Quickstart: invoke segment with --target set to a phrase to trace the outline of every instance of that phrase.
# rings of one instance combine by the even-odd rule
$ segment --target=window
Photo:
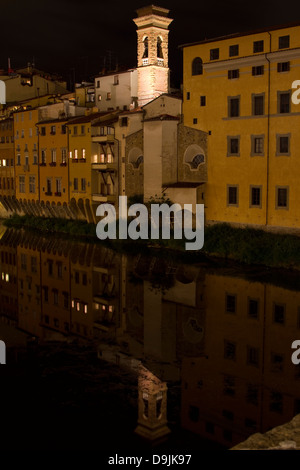
[[[63,267],[62,262],[57,262],[57,277],[60,279],[62,279],[63,275],[63,271],[62,269]]]
[[[279,37],[279,41],[278,46],[279,49],[289,48],[290,46],[290,36],[288,35],[284,36]]]
[[[128,118],[126,117],[122,117],[120,120],[120,126],[123,127],[127,127],[128,125]]]
[[[73,135],[77,135],[78,134],[78,130],[77,126],[74,126],[73,129]]]
[[[62,164],[66,164],[67,158],[67,151],[66,149],[62,149],[61,158],[61,162]]]
[[[20,166],[21,164],[21,155],[19,154],[17,154],[17,165]]]
[[[96,83],[96,87],[99,88],[100,88],[100,80],[97,80]]]
[[[258,66],[253,66],[252,69],[252,75],[254,76],[263,75],[264,73],[264,66],[262,65]]]
[[[254,319],[258,319],[259,311],[259,301],[256,299],[249,298],[248,301],[248,315],[249,317]]]
[[[261,186],[250,186],[250,207],[262,208],[261,207]]]
[[[270,403],[269,407],[270,411],[280,413],[282,413],[283,409],[283,397],[281,393],[277,392],[271,392],[270,395]]]
[[[114,85],[118,85],[119,83],[119,77],[120,76],[116,75],[114,77]]]
[[[51,163],[56,163],[56,149],[51,149]]]
[[[66,125],[62,125],[61,128],[61,134],[66,134]]]
[[[254,95],[253,93],[252,98],[252,114],[255,115],[263,115],[264,113],[264,94]]]
[[[228,100],[228,116],[231,117],[238,117],[240,114],[240,98],[238,97],[229,97]]]
[[[289,62],[285,62],[277,63],[277,70],[279,73],[282,72],[286,72],[290,71],[290,62],[288,61]]]
[[[102,100],[102,96],[100,95],[98,95],[98,101],[101,101]]]
[[[203,74],[203,62],[201,58],[197,57],[193,59],[192,66],[192,75],[199,75]]]
[[[111,92],[108,92],[107,94],[107,98],[105,99],[110,100],[111,100]]]
[[[233,136],[235,137],[229,136],[227,136],[227,148],[228,146],[227,152],[227,156],[240,156],[239,150],[240,144],[239,146],[240,137],[238,136]]]
[[[51,178],[47,178],[46,187],[47,191],[46,192],[47,195],[52,195],[52,180]]]
[[[56,190],[55,194],[56,196],[60,196],[62,191],[62,189],[61,178],[56,178],[55,185]]]
[[[202,106],[206,106],[206,96],[200,96],[200,104],[201,108]]]
[[[233,45],[229,46],[229,56],[231,57],[239,55],[239,45]]]
[[[46,164],[46,150],[42,149],[41,152],[41,164],[44,165]]]
[[[82,150],[81,157],[84,161],[86,158],[86,151],[84,147]]]
[[[284,357],[282,354],[276,353],[271,353],[271,368],[272,372],[281,372],[283,371],[284,361]]]
[[[78,178],[74,178],[74,190],[77,191],[78,191]]]
[[[81,134],[85,134],[85,127],[83,124],[81,127]]]
[[[46,135],[46,128],[45,127],[41,127],[41,135],[44,136]]]
[[[197,124],[198,121],[197,118],[194,118],[193,120],[193,124]]]
[[[282,326],[285,322],[285,306],[284,304],[280,304],[274,303],[273,308],[273,319],[274,323],[282,324]]]
[[[19,192],[21,193],[25,193],[25,177],[24,175],[20,175],[19,178]]]
[[[194,422],[198,422],[199,418],[199,408],[195,406],[191,405],[190,404],[189,411],[189,417],[190,421]]]
[[[74,149],[74,159],[76,159],[77,161],[78,157],[78,149]]]
[[[86,191],[86,180],[85,178],[81,178],[81,191]]]
[[[34,154],[33,157],[33,165],[37,165],[38,163],[38,158],[36,154]]]
[[[259,350],[260,349],[248,346],[247,347],[247,363],[248,365],[252,365],[258,367],[259,365]]]
[[[30,193],[34,193],[36,192],[35,185],[35,176],[29,176],[29,191]]]
[[[257,156],[255,155],[263,156],[264,154],[264,136],[251,136],[251,156]]]
[[[225,311],[228,313],[236,313],[236,295],[228,294],[226,294],[225,305]]]
[[[213,48],[215,49],[211,49],[210,52],[210,60],[215,60],[219,59],[219,48]]]
[[[224,359],[235,360],[236,360],[236,343],[230,341],[224,340]]]
[[[50,134],[53,135],[57,134],[56,133],[56,126],[54,125],[52,126],[51,127]]]
[[[236,69],[232,70],[228,70],[228,79],[235,79],[239,78],[239,69]]]
[[[223,394],[227,396],[235,396],[235,378],[231,376],[226,376],[224,377],[223,390]]]
[[[190,92],[187,92],[186,97],[187,100],[190,100]]]
[[[264,41],[262,40],[258,40],[260,41],[254,41],[253,44],[253,52],[256,53],[263,52],[264,50]]]
[[[290,154],[290,134],[285,134],[287,135],[277,135],[276,138],[277,138],[276,145],[276,155],[278,156],[282,155],[289,156]]]
[[[290,111],[290,93],[289,91],[287,92],[278,92],[278,113],[289,113]]]
[[[257,406],[258,404],[259,389],[258,388],[256,385],[249,384],[247,388],[246,399],[247,403],[249,403]]]
[[[288,209],[288,196],[289,196],[288,192],[288,187],[276,187],[276,209]]]
[[[233,421],[234,419],[234,413],[232,411],[226,410],[224,409],[222,412],[222,416],[226,419],[230,421]]]

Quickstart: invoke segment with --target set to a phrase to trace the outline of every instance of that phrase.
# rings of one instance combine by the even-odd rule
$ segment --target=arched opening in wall
[[[158,36],[157,39],[157,58],[163,59],[162,42],[163,42],[161,36]]]
[[[135,147],[129,151],[128,157],[129,163],[130,163],[134,166],[133,167],[137,169],[143,162],[143,154],[142,150],[136,147]]]
[[[203,62],[201,58],[199,57],[197,57],[193,59],[192,64],[192,75],[199,75],[203,74]]]
[[[148,42],[149,44],[148,36],[145,36],[143,39],[144,50],[142,58],[144,59],[148,58],[149,53]]]
[[[186,150],[184,156],[184,162],[188,164],[189,165],[191,170],[196,170],[200,167],[199,166],[205,163],[205,153],[201,147],[196,144],[191,144]]]

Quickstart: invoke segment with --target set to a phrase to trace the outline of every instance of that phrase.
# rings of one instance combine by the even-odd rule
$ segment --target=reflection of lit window
[[[106,310],[106,309],[105,305],[102,305],[102,310]]]
[[[88,305],[86,304],[84,304],[84,313],[87,314],[88,312]]]
[[[76,306],[77,311],[80,311],[80,303],[78,302],[77,301]]]
[[[2,272],[2,280],[6,279],[5,278],[5,273]]]
[[[7,164],[6,160],[3,160],[3,166],[5,167]]]
[[[97,160],[98,156],[97,155],[93,155],[92,159],[92,163],[97,163]]]
[[[72,308],[76,307],[75,306],[75,303],[73,299],[72,301]]]
[[[107,163],[111,163],[112,161],[112,155],[111,154],[107,154]]]
[[[69,158],[72,158],[72,151],[70,151],[69,154]]]
[[[74,158],[77,159],[78,159],[78,151],[76,148],[74,151]]]
[[[100,304],[98,303],[94,303],[94,308],[95,310],[99,310],[100,306]]]
[[[100,163],[104,163],[105,161],[105,155],[103,152],[100,156]]]
[[[84,149],[82,149],[82,158],[86,158],[86,150]]]
[[[8,282],[9,282],[9,274],[6,274],[5,277],[5,281]]]
[[[113,306],[110,305],[109,308],[109,312],[112,313],[113,311]]]

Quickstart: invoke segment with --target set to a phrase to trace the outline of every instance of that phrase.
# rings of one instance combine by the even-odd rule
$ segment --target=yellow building
[[[300,122],[299,107],[292,102],[292,83],[299,78],[300,52],[300,24],[233,35],[183,46],[184,74],[184,99],[183,112],[185,125],[208,132],[208,172],[205,192],[206,222],[226,222],[259,226],[300,228],[300,209],[297,203],[300,197],[298,151],[300,142],[298,130]]]
[[[0,190],[1,202],[6,205],[7,198],[10,199],[15,195],[14,166],[14,140],[13,119],[9,118],[1,121],[0,124]]]
[[[69,187],[68,166],[68,137],[66,125],[68,120],[67,118],[56,118],[58,119],[44,120],[39,122],[37,126],[39,131],[39,161],[40,183],[39,187],[40,193],[40,202],[52,206],[60,206],[65,203],[68,203],[69,199],[68,191]]]
[[[27,109],[14,113],[15,150],[15,174],[16,196],[22,206],[23,202],[32,203],[36,203],[39,199],[39,177],[38,154],[38,135],[36,125],[38,121],[39,112],[38,109]]]

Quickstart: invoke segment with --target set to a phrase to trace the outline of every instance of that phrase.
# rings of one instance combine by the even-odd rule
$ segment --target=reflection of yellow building
[[[299,79],[300,51],[299,26],[266,29],[258,32],[233,35],[183,46],[184,60],[184,107],[183,112],[185,125],[200,129],[208,132],[208,176],[205,192],[206,220],[210,222],[227,222],[265,226],[300,227],[300,211],[298,203],[300,192],[298,181],[299,109],[291,100],[292,82]]]
[[[184,427],[205,437],[230,447],[257,431],[264,432],[277,425],[285,423],[300,411],[300,395],[297,391],[297,371],[291,360],[291,345],[295,338],[295,333],[299,320],[300,293],[256,282],[249,282],[242,279],[207,274],[205,280],[206,327],[205,336],[205,349],[202,357],[185,358],[182,367],[182,422]]]

